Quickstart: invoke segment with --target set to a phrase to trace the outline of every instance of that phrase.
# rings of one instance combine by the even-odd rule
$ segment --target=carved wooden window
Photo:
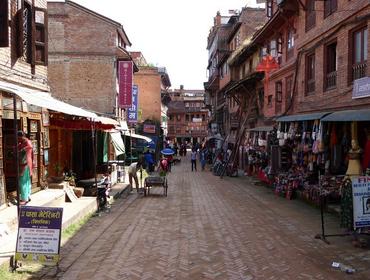
[[[8,0],[0,0],[0,47],[8,47],[9,45],[9,24],[8,17],[9,11]]]

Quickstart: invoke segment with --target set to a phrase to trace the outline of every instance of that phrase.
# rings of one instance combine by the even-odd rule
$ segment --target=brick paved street
[[[66,245],[62,249],[61,271],[57,276],[62,279],[302,279],[370,279],[370,250],[353,247],[349,238],[338,237],[330,239],[331,246],[313,238],[320,231],[320,216],[318,210],[300,201],[290,201],[273,195],[271,191],[265,187],[254,185],[252,180],[247,178],[227,178],[221,179],[208,172],[190,172],[190,162],[183,161],[180,165],[176,165],[169,177],[169,192],[167,198],[156,195],[148,197],[138,197],[135,193],[125,199],[119,200],[112,208],[111,213],[93,219]],[[338,261],[355,268],[356,272],[352,276],[331,267],[332,261]],[[327,216],[328,230],[332,233],[339,233],[338,218]],[[41,278],[53,278],[54,271],[50,271]],[[156,189],[152,192],[158,195],[163,189]]]

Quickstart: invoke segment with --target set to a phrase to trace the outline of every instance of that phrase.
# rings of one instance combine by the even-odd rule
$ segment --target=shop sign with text
[[[132,99],[133,77],[133,65],[132,61],[120,61],[118,62],[119,84],[119,91],[118,106],[121,108],[130,108],[132,105]]]
[[[136,85],[134,85],[132,91],[132,105],[127,111],[127,122],[130,123],[137,123],[138,119],[138,86]]]
[[[363,78],[354,80],[352,96],[353,99],[368,97],[370,96],[370,77],[365,77]]]
[[[20,212],[15,259],[19,261],[31,261],[54,265],[59,262],[60,254],[61,231],[63,208],[24,206],[20,207]]]
[[[351,177],[352,183],[353,207],[354,228],[369,227],[370,225],[370,176],[363,176],[359,177]]]

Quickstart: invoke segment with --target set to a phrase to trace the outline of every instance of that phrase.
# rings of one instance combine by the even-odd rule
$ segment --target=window
[[[314,93],[315,89],[315,54],[313,53],[308,55],[307,54],[306,61],[306,95],[308,95]]]
[[[324,69],[325,69],[324,78],[324,89],[326,90],[331,89],[336,87],[337,67],[337,42],[333,42],[326,46],[325,51],[325,63],[326,65]]]
[[[188,123],[189,119],[189,115],[187,113],[185,116],[185,119]]]
[[[47,65],[47,46],[46,48],[47,42],[47,37],[46,28],[47,24],[46,19],[47,21],[46,11],[38,8],[35,8],[35,63],[38,64],[42,64]]]
[[[287,34],[287,59],[289,59],[293,57],[294,53],[294,43],[295,45],[294,37],[294,33],[293,29],[290,29]]]
[[[176,117],[177,121],[181,121],[181,115],[177,115]]]
[[[270,43],[269,51],[270,49],[270,55],[274,57],[277,57],[277,41],[275,40],[271,40]]]
[[[8,16],[8,0],[1,0],[0,3],[0,47],[8,47],[9,45],[9,35]]]
[[[290,76],[286,78],[286,82],[285,85],[286,83],[285,100],[287,101],[286,106],[290,105],[288,104],[288,100],[291,100],[293,87],[293,76]]]
[[[272,10],[272,5],[273,1],[271,0],[267,0],[266,5],[266,14],[268,18],[271,18],[272,16],[273,8]]]
[[[261,109],[262,110],[263,110],[264,104],[264,89],[263,87],[258,89],[258,93],[259,103],[260,103],[259,105]]]
[[[268,98],[267,103],[268,107],[272,107],[272,100],[273,96],[271,95],[269,95]]]
[[[332,14],[333,13],[337,10],[337,0],[325,0],[324,3],[324,16],[325,18]]]
[[[367,66],[368,39],[368,33],[367,26],[353,32],[352,45],[352,80],[355,80],[366,76]]]
[[[279,81],[275,83],[275,90],[276,102],[277,102],[281,103],[282,101],[282,83],[283,82]]]
[[[19,2],[20,8],[17,13],[17,53],[18,57],[22,57],[25,62],[32,64],[40,64],[47,65],[48,58],[47,56],[48,52],[47,47],[47,13],[45,9],[41,9],[36,7],[32,7],[27,1],[21,0]]]
[[[306,5],[306,31],[308,31],[314,27],[316,23],[315,3],[315,0],[307,0]]]

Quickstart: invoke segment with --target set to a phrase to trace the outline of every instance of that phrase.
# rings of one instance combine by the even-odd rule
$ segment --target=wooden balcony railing
[[[334,72],[331,72],[327,74],[326,73],[325,82],[325,89],[327,90],[331,89],[336,88],[337,76],[337,71],[332,71]]]
[[[362,78],[366,76],[367,68],[367,62],[363,62],[363,63],[353,65],[352,68],[352,79],[354,80]]]

